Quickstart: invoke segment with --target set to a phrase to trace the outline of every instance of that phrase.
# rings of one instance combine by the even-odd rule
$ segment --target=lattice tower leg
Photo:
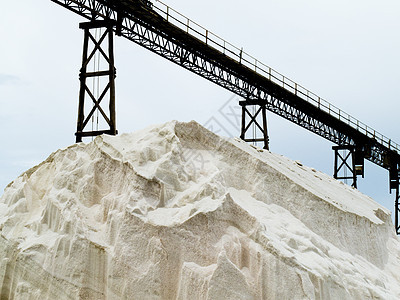
[[[364,178],[364,159],[360,149],[359,151],[356,146],[350,145],[341,145],[332,147],[335,153],[334,170],[334,178],[342,180],[351,180],[353,188],[357,188],[357,175],[362,175]]]
[[[114,63],[114,55],[113,28],[116,22],[110,21],[92,21],[85,23],[81,23],[80,28],[84,30],[84,38],[82,64],[80,72],[80,90],[79,97],[78,114],[76,138],[76,142],[81,142],[83,137],[90,137],[104,134],[117,135],[116,124],[115,101],[115,85],[116,71]],[[101,115],[107,129],[86,131],[85,130],[89,122],[96,112]],[[101,94],[95,92],[93,87],[88,86],[87,81],[88,78],[103,78],[108,79]],[[106,63],[106,70],[95,70],[91,72],[87,70],[97,55],[102,58]],[[99,37],[92,34],[93,29],[104,28],[104,33]],[[85,116],[85,100],[90,99],[88,104],[92,104],[92,109]],[[108,111],[101,106],[101,101],[108,97],[109,101]],[[103,44],[108,44],[106,51],[102,48]],[[89,51],[89,44],[93,44],[93,50]]]
[[[398,186],[396,190],[395,210],[395,222],[396,234],[399,235],[400,235],[400,226],[399,222],[400,206],[400,193],[399,191],[400,187]]]
[[[259,142],[263,142],[263,149],[269,150],[269,139],[267,127],[267,123],[266,106],[258,104],[253,104],[246,101],[240,101],[239,103],[242,108],[242,115],[241,134],[240,138],[245,141],[254,143]],[[251,133],[251,125],[255,126],[255,132],[253,132],[253,137],[246,138],[246,134],[249,130]],[[247,109],[251,106],[252,107],[256,106],[256,109],[254,111],[251,109]]]

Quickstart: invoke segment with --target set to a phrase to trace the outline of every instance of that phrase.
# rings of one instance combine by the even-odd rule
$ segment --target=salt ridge
[[[358,191],[339,182],[327,175],[279,155],[249,145],[239,140],[221,138],[194,122],[184,123],[174,121],[161,125],[156,125],[137,132],[116,137],[99,136],[91,144],[79,144],[57,151],[42,163],[23,174],[7,187],[0,201],[0,298],[59,299],[274,299],[400,299],[400,243],[394,232],[389,211]]]

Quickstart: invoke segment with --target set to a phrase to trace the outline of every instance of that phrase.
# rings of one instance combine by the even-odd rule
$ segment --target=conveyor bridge
[[[389,171],[390,190],[396,192],[395,209],[395,220],[396,232],[400,235],[399,218],[399,198],[400,146],[390,139],[293,81],[211,32],[159,1],[153,3],[145,0],[51,0],[87,19],[81,26],[85,31],[83,63],[80,76],[81,87],[76,137],[78,143],[83,137],[104,134],[116,134],[114,85],[115,71],[113,53],[113,34],[124,37],[198,75],[240,96],[244,100],[239,103],[242,108],[242,121],[241,138],[249,142],[262,142],[265,149],[269,147],[266,118],[266,110],[272,112],[334,143],[335,159],[334,177],[340,179],[350,179],[356,188],[358,175],[364,176],[364,160],[366,159]],[[110,81],[101,95],[97,98],[86,84],[87,77],[106,76]],[[102,54],[110,65],[107,71],[87,72],[87,66],[97,50]],[[85,131],[90,119],[97,108],[109,126],[108,130]],[[85,94],[94,103],[92,111],[88,115],[84,115]],[[110,96],[109,115],[100,105],[106,94]],[[106,29],[102,37],[96,39],[89,31],[100,27]],[[250,131],[251,124],[260,130],[261,136],[245,137]],[[90,53],[87,46],[90,41],[95,42],[94,50]],[[108,40],[108,51],[103,50],[101,44]]]

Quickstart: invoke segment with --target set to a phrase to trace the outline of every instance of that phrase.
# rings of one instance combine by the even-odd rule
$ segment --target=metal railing
[[[170,7],[161,1],[157,0],[153,3],[153,9],[160,15],[170,23],[185,31],[189,34],[197,38],[206,44],[221,52],[227,56],[252,70],[292,93],[298,96],[302,99],[335,117],[339,120],[349,125],[368,137],[376,140],[376,141],[389,149],[396,151],[400,154],[400,145],[348,114],[292,80],[286,77],[270,67],[264,64],[252,56],[243,51],[243,48],[239,48],[233,45]]]

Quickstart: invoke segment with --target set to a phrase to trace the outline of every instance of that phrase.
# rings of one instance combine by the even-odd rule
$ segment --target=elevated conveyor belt
[[[242,97],[247,104],[264,106],[270,111],[342,147],[352,146],[357,161],[366,159],[388,170],[390,175],[390,190],[396,190],[396,201],[399,199],[400,146],[388,138],[286,77],[194,22],[159,1],[153,3],[145,0],[51,0],[90,20],[113,20],[117,22],[114,28],[116,33],[201,76]],[[396,202],[396,228],[399,232],[398,218],[399,207]]]

